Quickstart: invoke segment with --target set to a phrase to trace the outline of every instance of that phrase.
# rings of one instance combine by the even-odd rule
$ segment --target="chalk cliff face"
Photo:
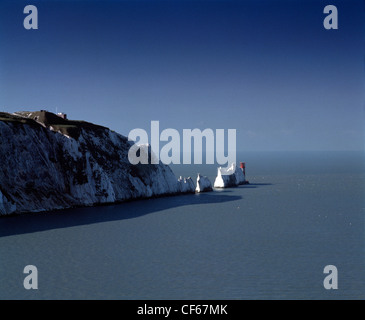
[[[40,211],[117,202],[126,200],[187,192],[194,192],[194,187],[182,186],[169,167],[161,163],[157,165],[147,165],[143,164],[131,165],[128,159],[128,151],[131,145],[127,138],[104,127],[81,121],[72,121],[63,119],[52,113],[43,111],[39,112],[22,112],[14,114],[0,113],[0,214],[4,214]]]
[[[214,187],[217,188],[221,188],[234,187],[239,185],[246,184],[245,176],[240,168],[237,167],[235,163],[233,163],[230,167],[226,168],[219,167],[217,171],[217,176],[214,183]]]
[[[198,193],[203,192],[213,191],[211,183],[208,177],[198,174],[197,180],[196,187],[195,191]]]

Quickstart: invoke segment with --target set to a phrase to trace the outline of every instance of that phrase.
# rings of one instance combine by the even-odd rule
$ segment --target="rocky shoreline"
[[[189,193],[213,191],[212,184],[207,177],[198,174],[196,185],[191,178],[176,178],[170,167],[160,162],[159,164],[133,165],[128,161],[128,151],[133,143],[123,136],[105,127],[82,121],[69,120],[43,110],[35,112],[0,113],[0,186],[0,215],[48,211],[70,208],[120,203],[133,200]],[[226,172],[222,168],[218,168],[218,174],[213,188],[230,187],[241,184],[245,180],[241,170],[233,164]],[[231,178],[224,177],[227,173]]]

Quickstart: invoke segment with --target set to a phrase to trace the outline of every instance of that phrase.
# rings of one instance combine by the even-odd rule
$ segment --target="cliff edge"
[[[105,127],[82,121],[67,120],[55,114],[45,111],[34,112],[0,113],[0,214],[5,214],[44,211],[74,207],[120,202],[127,200],[188,192],[194,192],[194,188],[186,188],[177,180],[170,167],[161,163],[157,165],[147,164],[131,165],[128,160],[128,151],[132,143],[125,137]]]

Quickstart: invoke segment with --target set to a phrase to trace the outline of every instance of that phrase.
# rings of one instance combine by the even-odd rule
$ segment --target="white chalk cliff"
[[[193,181],[191,177],[185,178],[181,176],[180,176],[178,180],[178,187],[180,192],[185,193],[190,193],[194,192],[195,186]]]
[[[197,193],[204,192],[212,191],[212,185],[208,177],[198,174],[197,179],[196,188],[195,190]]]
[[[127,138],[104,127],[81,121],[72,121],[63,119],[52,113],[43,111],[39,112],[23,112],[15,114],[0,113],[0,214],[46,211],[79,206],[86,206],[107,203],[121,202],[125,200],[175,194],[186,192],[194,192],[195,186],[192,180],[182,178],[177,180],[170,167],[161,163],[156,165],[148,164],[131,165],[128,159],[128,150],[132,144]]]
[[[237,167],[235,163],[233,163],[230,167],[226,168],[219,167],[218,169],[217,176],[214,183],[214,187],[217,188],[222,188],[233,187],[244,184],[246,183],[245,176],[243,172],[240,168]]]

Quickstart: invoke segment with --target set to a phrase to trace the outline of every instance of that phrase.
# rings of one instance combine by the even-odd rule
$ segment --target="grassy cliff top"
[[[102,130],[106,130],[107,128],[102,126],[79,120],[72,120],[64,119],[57,115],[53,113],[46,111],[36,111],[32,112],[28,111],[22,111],[20,112],[16,112],[13,114],[2,112],[0,112],[0,121],[9,122],[14,122],[23,124],[34,125],[38,125],[43,124],[45,127],[50,128],[52,127],[54,131],[58,131],[73,138],[78,139],[81,129],[91,130],[96,132]]]

